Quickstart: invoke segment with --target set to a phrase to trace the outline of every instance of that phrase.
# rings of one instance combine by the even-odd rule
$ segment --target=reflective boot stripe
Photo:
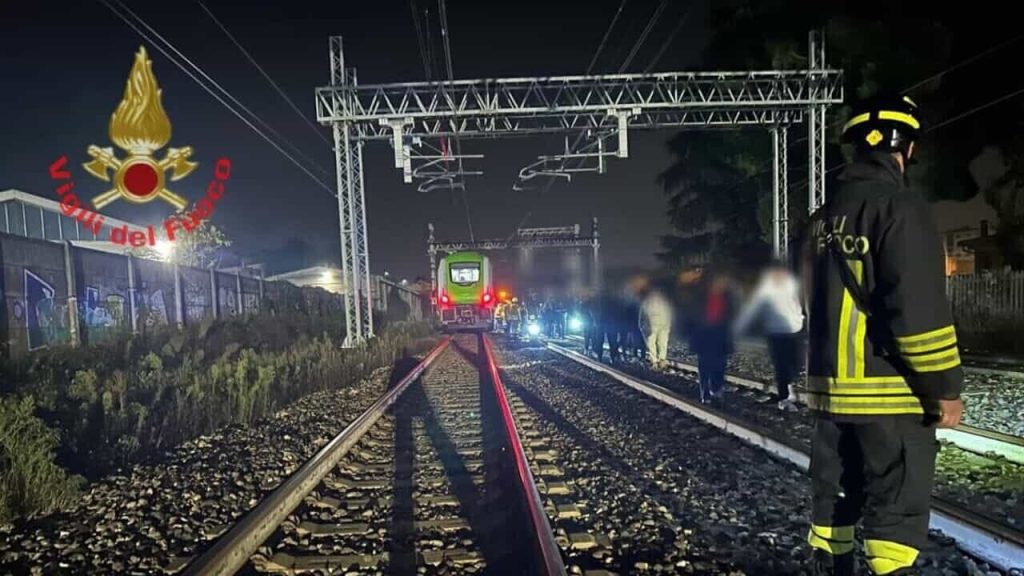
[[[825,551],[832,555],[838,555],[852,552],[854,547],[854,526],[846,526],[834,527],[812,524],[808,536],[808,543],[814,548],[820,549]]]
[[[883,540],[873,540],[869,539],[864,542],[865,555],[868,565],[873,574],[880,575],[889,574],[903,568],[912,567],[919,553],[918,549],[895,542]]]

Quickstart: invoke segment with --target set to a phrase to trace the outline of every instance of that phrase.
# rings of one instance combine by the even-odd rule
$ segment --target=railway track
[[[1024,464],[1024,438],[1014,436],[965,424],[961,424],[954,429],[941,429],[937,431],[938,438],[951,443],[967,451],[981,455],[993,454],[1019,464]],[[726,379],[729,383],[742,387],[774,394],[774,385],[754,379],[728,373]],[[697,374],[697,366],[672,358],[669,362],[671,368]],[[794,389],[799,403],[806,404],[806,394],[799,386]]]
[[[565,574],[561,556],[541,505],[541,501],[486,338],[462,335],[444,340],[372,406],[332,440],[186,568],[185,574],[232,574],[238,571],[285,574],[323,573],[416,574]]]
[[[984,456],[993,454],[1018,464],[1024,464],[1024,438],[961,423],[956,429],[943,429],[938,431],[939,439],[953,444],[967,451]],[[770,394],[776,394],[773,383],[743,375],[731,373],[726,375],[727,382],[739,387],[746,388]],[[669,366],[675,369],[696,374],[698,370],[696,365],[682,360],[670,358],[668,362]],[[799,403],[805,404],[806,395],[800,386],[795,386],[794,390]],[[577,337],[570,337],[574,341],[581,340]],[[757,347],[750,343],[749,347]]]
[[[546,347],[557,353],[589,368],[606,374],[623,384],[725,431],[782,459],[790,462],[805,472],[809,465],[809,455],[806,448],[759,425],[752,424],[725,412],[704,406],[671,390],[618,370],[564,347],[549,342]],[[966,553],[1005,570],[1024,570],[1024,531],[995,522],[956,503],[935,497],[930,525],[956,540],[958,547]],[[758,381],[731,376],[729,381],[740,386],[761,388],[766,385]]]
[[[961,358],[965,371],[973,373],[1002,375],[1014,378],[1024,379],[1024,360],[1013,358],[963,352]],[[763,352],[767,352],[767,346],[763,342],[755,340],[742,340],[738,342],[739,347]]]

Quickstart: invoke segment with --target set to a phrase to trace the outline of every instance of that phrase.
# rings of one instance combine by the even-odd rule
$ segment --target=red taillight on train
[[[443,292],[440,296],[440,301],[442,305],[446,305],[450,304],[450,299],[448,295],[444,293]]]
[[[490,293],[486,292],[485,292],[482,297],[482,301],[485,305],[489,304],[493,301],[493,297]]]

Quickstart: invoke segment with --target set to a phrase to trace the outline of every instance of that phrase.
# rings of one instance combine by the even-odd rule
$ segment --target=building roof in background
[[[320,287],[328,291],[340,294],[345,293],[345,287],[340,269],[328,266],[314,266],[270,276],[265,280],[273,281],[280,280],[289,282],[297,286],[313,286]]]
[[[13,201],[19,201],[29,206],[33,206],[51,212],[62,213],[60,207],[60,203],[54,200],[29,193],[16,189],[8,189],[0,192],[0,204]],[[146,227],[104,215],[104,224],[114,227],[128,226],[129,230],[145,231]]]

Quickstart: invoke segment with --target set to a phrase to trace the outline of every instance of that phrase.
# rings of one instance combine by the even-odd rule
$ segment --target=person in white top
[[[667,362],[668,343],[673,322],[673,308],[667,297],[657,289],[645,284],[640,291],[642,298],[639,313],[639,324],[645,338],[648,360],[654,369],[663,369]]]
[[[802,362],[800,335],[804,322],[804,315],[801,304],[799,280],[781,263],[775,261],[763,274],[753,294],[742,309],[734,325],[734,331],[738,334],[746,332],[755,320],[759,322],[767,338],[770,355],[773,363],[779,399],[779,410],[795,410],[795,395],[790,387],[799,375]]]

